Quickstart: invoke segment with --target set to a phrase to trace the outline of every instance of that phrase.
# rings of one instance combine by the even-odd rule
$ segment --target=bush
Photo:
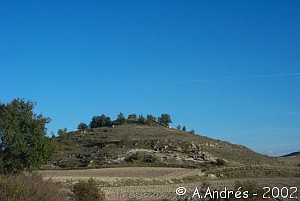
[[[153,163],[153,164],[157,162],[158,160],[158,158],[154,155],[149,153],[141,152],[137,152],[135,153],[130,155],[126,158],[125,159],[126,162],[136,163],[138,164],[149,163]]]
[[[227,162],[223,159],[218,158],[218,160],[217,158],[215,164],[218,166],[226,166],[227,164]]]
[[[94,179],[90,178],[88,181],[82,180],[75,184],[74,185],[72,190],[73,192],[76,196],[76,200],[81,201],[101,201],[105,200],[105,196],[103,192],[98,188],[98,184],[97,183]]]
[[[26,175],[14,176],[0,176],[0,200],[7,201],[65,201],[69,200],[66,192],[62,191],[59,183],[55,183],[51,180],[43,180],[41,176],[35,174],[31,175],[24,176]]]

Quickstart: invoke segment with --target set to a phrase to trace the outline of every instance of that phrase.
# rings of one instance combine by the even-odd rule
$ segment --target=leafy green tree
[[[148,116],[147,114],[146,123],[146,124],[151,125],[155,124],[157,121],[156,117],[152,116],[154,115],[149,114]]]
[[[106,116],[104,119],[104,126],[111,126],[112,125],[112,121],[111,121],[110,117]]]
[[[183,126],[182,129],[182,131],[186,131],[186,126]]]
[[[95,116],[93,117],[91,122],[90,123],[90,128],[94,128],[106,126],[110,126],[112,124],[112,120],[111,122],[110,117],[107,116],[103,114],[100,116]]]
[[[50,139],[46,137],[46,129],[45,125],[51,120],[42,116],[41,114],[37,115],[33,111],[35,104],[29,101],[24,101],[24,99],[15,99],[7,104],[0,104],[0,167],[2,172],[6,174],[14,174],[19,173],[25,170],[30,171],[39,167],[47,162],[47,161],[52,155],[54,151],[54,146]]]
[[[130,114],[129,116],[128,114],[127,123],[137,123],[138,122],[138,118],[136,114]]]
[[[83,122],[81,122],[80,124],[79,122],[77,129],[80,131],[84,131],[88,129],[88,125]]]
[[[123,113],[120,112],[116,120],[115,119],[116,124],[120,124],[121,125],[125,123],[126,122],[126,118],[125,118]]]
[[[58,133],[57,131],[58,135],[58,136],[63,137],[65,137],[67,133],[67,128],[63,128],[65,129],[58,129]]]
[[[141,114],[140,116],[139,114],[138,123],[145,125],[146,123],[146,118]]]
[[[169,123],[172,123],[171,118],[169,114],[162,114],[160,118],[158,119],[159,123],[165,126],[169,126]]]

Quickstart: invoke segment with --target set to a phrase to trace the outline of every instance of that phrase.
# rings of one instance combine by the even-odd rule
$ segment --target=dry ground
[[[199,169],[172,168],[164,167],[158,167],[160,168],[154,167],[126,167],[124,168],[111,168],[93,169],[71,170],[47,170],[37,171],[45,178],[51,178],[56,181],[76,180],[83,179],[93,178],[98,181],[113,182],[118,181],[122,179],[124,180],[129,179],[135,179],[156,180],[179,179],[190,176],[199,175],[199,176],[203,174]]]
[[[299,166],[300,164],[300,155],[298,155],[296,156],[282,157],[278,157],[278,160],[287,163],[285,164],[289,164],[295,166]]]
[[[106,194],[106,198],[108,201],[127,200],[177,200],[182,198],[174,193],[178,187],[183,186],[187,189],[187,195],[191,196],[196,187],[200,188],[204,183],[208,186],[212,188],[224,189],[224,187],[232,188],[234,185],[237,179],[225,179],[208,178],[201,180],[193,180],[193,178],[200,178],[204,174],[199,170],[195,169],[175,168],[140,167],[132,167],[128,168],[110,168],[96,169],[74,170],[44,170],[38,172],[45,178],[51,178],[56,181],[60,181],[77,182],[75,180],[93,178],[104,185],[102,188]],[[255,179],[238,179],[240,181],[244,181],[249,180],[253,181],[260,186],[276,186],[280,188],[286,186],[286,187],[295,186],[298,188],[298,195],[300,190],[300,178],[259,178]],[[284,199],[276,199],[280,201]],[[294,200],[300,200],[300,199],[291,199]],[[190,180],[185,178],[192,178]]]

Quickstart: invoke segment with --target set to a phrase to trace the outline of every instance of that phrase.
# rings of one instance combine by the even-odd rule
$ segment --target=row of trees
[[[126,119],[123,113],[119,113],[117,117],[117,119],[113,120],[112,121],[110,117],[103,114],[100,116],[94,116],[91,121],[89,125],[86,124],[82,122],[78,124],[78,130],[85,130],[88,128],[94,128],[106,126],[118,125],[136,123],[144,125],[158,125],[169,126],[170,123],[173,123],[169,114],[161,114],[161,116],[160,117],[156,117],[150,114],[145,117],[142,115],[137,116],[136,114],[129,114],[127,118]]]

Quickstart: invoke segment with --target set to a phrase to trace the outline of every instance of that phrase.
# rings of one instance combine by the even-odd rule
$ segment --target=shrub
[[[215,164],[218,166],[226,166],[227,164],[225,160],[223,159],[218,158],[218,160],[217,158]]]
[[[105,200],[105,196],[103,192],[98,188],[98,184],[97,183],[94,179],[90,178],[88,181],[82,180],[75,184],[74,185],[72,190],[73,192],[76,196],[76,200],[81,201],[101,201]]]
[[[134,153],[130,155],[126,158],[125,159],[126,162],[137,163],[137,164],[150,163],[155,163],[159,160],[158,159],[155,155],[149,153],[141,152],[137,152],[135,153]]]
[[[32,175],[6,176],[0,176],[0,200],[7,201],[65,201],[69,200],[66,192],[61,190],[61,187],[59,183],[55,183],[51,180],[43,180],[41,176],[34,174]]]

